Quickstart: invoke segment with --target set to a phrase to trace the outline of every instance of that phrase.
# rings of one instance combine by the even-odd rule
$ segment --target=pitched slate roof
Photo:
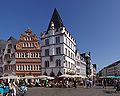
[[[4,49],[6,45],[7,42],[4,40],[0,40],[0,47]]]
[[[7,41],[11,40],[14,46],[15,44],[16,46],[17,39],[13,38],[15,37],[10,36],[10,37]]]
[[[50,29],[52,21],[54,24],[54,28],[57,29],[64,26],[61,18],[56,8],[55,8],[51,19],[47,30],[48,32]]]
[[[107,68],[115,66],[119,64],[120,64],[120,60],[118,61],[117,61],[107,66]]]

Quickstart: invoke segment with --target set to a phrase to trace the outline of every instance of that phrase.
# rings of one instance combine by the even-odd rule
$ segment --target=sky
[[[18,40],[20,36],[27,28],[31,28],[33,31],[33,33],[37,34],[38,37],[40,37],[41,32],[46,31],[51,17],[54,9],[56,7],[62,19],[64,24],[67,29],[72,35],[77,42],[77,49],[79,49],[81,53],[86,52],[91,52],[91,62],[95,64],[97,64],[97,69],[99,70],[104,67],[118,60],[120,60],[120,42],[119,44],[120,38],[120,0],[0,0],[0,39],[2,39],[6,40],[11,36],[12,36]]]

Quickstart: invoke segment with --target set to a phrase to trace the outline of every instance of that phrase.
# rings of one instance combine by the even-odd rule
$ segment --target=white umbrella
[[[82,76],[80,75],[72,75],[73,78],[80,78],[81,77],[82,79]]]
[[[66,74],[65,74],[58,77],[70,78],[73,76]]]
[[[35,77],[31,76],[27,76],[23,77],[20,77],[20,79],[33,79]]]
[[[54,79],[54,77],[47,76],[49,77],[46,78],[50,80]]]
[[[0,79],[19,79],[19,77],[17,76],[4,76],[6,77],[1,77]]]
[[[42,76],[35,77],[33,78],[45,80],[47,79],[51,80],[55,78],[53,77],[48,76],[44,75],[40,75]]]

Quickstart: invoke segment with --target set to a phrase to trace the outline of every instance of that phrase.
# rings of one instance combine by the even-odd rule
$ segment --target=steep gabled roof
[[[0,40],[0,47],[4,49],[6,45],[7,42],[4,40]]]
[[[13,38],[15,37],[10,36],[10,37],[7,41],[11,40],[14,47],[16,45],[17,39]]]
[[[54,28],[57,29],[64,26],[61,18],[56,8],[55,8],[51,19],[47,30],[48,32],[50,29],[52,21],[54,24]]]

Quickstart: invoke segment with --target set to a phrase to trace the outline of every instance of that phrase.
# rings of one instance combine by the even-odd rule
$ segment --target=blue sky
[[[33,32],[37,34],[39,38],[42,31],[46,31],[54,8],[57,8],[60,14],[64,24],[69,32],[70,32],[77,41],[77,45],[80,52],[86,52],[91,51],[92,59],[92,63],[96,63],[99,70],[105,66],[114,62],[120,59],[120,42],[119,44],[120,38],[120,0],[0,0],[0,39],[4,39],[5,40],[9,38],[9,36],[12,36],[18,39],[21,33],[24,33],[24,30],[29,27],[32,28]]]

